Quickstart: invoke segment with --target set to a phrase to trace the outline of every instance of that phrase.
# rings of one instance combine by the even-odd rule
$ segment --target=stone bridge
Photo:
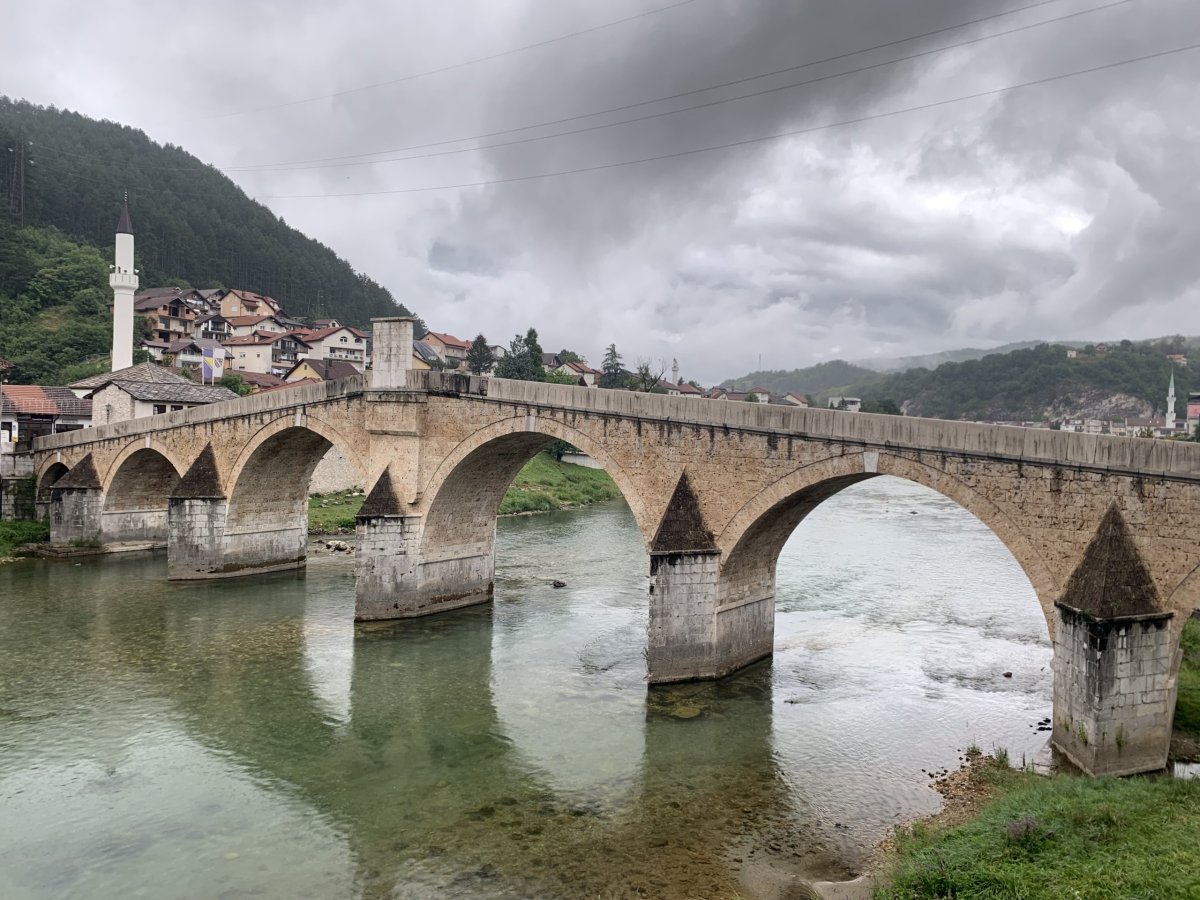
[[[970,510],[1000,538],[1030,578],[1055,641],[1055,745],[1090,772],[1134,772],[1164,766],[1173,714],[1182,623],[1200,603],[1200,445],[655,395],[407,370],[410,321],[376,320],[376,364],[371,374],[41,438],[35,447],[39,506],[50,518],[53,542],[165,547],[171,579],[223,578],[304,566],[307,538],[307,490],[311,474],[328,449],[336,446],[371,489],[358,518],[357,620],[416,617],[489,601],[493,590],[495,521],[500,501],[519,468],[552,440],[566,440],[599,461],[621,489],[651,554],[647,678],[656,683],[720,677],[772,653],[776,561],[789,535],[812,509],[850,484],[885,474],[924,484]]]

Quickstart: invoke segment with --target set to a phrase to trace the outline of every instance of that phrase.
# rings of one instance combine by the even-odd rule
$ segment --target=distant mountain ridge
[[[0,170],[0,215],[14,225],[52,227],[73,240],[96,247],[109,258],[121,199],[128,190],[136,240],[136,258],[143,288],[187,283],[191,286],[240,288],[276,297],[290,314],[307,317],[333,316],[348,324],[367,326],[371,317],[409,313],[383,286],[355,270],[328,247],[289,226],[265,206],[249,198],[233,181],[181,148],[152,142],[143,132],[123,125],[0,97],[0,146],[19,148],[16,160],[8,153]]]
[[[965,348],[913,356],[885,358],[873,358],[854,360],[852,364],[881,373],[899,372],[914,368],[933,369],[945,363],[954,363],[980,359],[988,355],[1009,353],[1018,350],[1027,349],[1048,342],[1039,340],[1008,343],[991,349]],[[1087,343],[1080,341],[1055,341],[1063,346],[1082,347]]]

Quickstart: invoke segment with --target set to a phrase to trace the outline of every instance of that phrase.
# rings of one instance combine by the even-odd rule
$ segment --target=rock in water
[[[557,589],[558,588],[563,588],[567,586],[565,582],[557,579],[552,581],[552,587]]]

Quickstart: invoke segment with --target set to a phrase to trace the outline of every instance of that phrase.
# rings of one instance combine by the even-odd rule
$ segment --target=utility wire
[[[227,171],[243,171],[359,159],[391,153],[430,148],[472,140],[480,140],[537,128],[561,124],[691,96],[824,64],[926,38],[1057,3],[1062,0],[1040,0],[1032,3],[990,15],[875,45],[854,50],[780,69],[677,93],[541,122],[479,134],[363,153],[283,162],[252,164],[230,167]],[[1108,6],[1116,6],[1133,0],[1120,0]]]
[[[340,193],[276,195],[259,197],[259,201],[295,199],[319,199],[419,193],[509,184],[613,169],[743,147],[937,108],[977,99],[1000,95],[1027,88],[1051,83],[1200,49],[1200,43],[1188,45],[1022,82],[1002,87],[834,122],[721,144],[636,159],[536,174],[471,182],[419,187]]]
[[[363,160],[352,162],[335,162],[285,167],[263,168],[228,167],[222,170],[228,172],[250,172],[260,174],[326,169],[350,168],[453,155],[538,142],[568,136],[576,135],[658,119],[812,85],[856,74],[892,66],[944,52],[1038,28],[1055,23],[1128,4],[1133,0],[1114,0],[1106,4],[1033,23],[896,58],[839,72],[665,111],[543,135],[521,138],[474,147],[458,148],[377,160]],[[642,105],[657,101],[645,101]]]
[[[285,102],[229,112],[158,123],[163,124],[182,124],[190,122],[217,120],[261,113],[340,97],[406,82],[502,58],[611,28],[634,21],[666,12],[697,2],[697,0],[678,0],[673,3],[586,28],[501,51],[381,81]]]

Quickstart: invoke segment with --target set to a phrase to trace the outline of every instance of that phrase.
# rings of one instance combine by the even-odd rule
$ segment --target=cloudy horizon
[[[834,358],[894,357],[1036,339],[1099,340],[1200,332],[1200,49],[1002,92],[996,90],[1200,43],[1200,8],[1186,0],[1008,0],[862,0],[839,4],[774,0],[621,0],[603,4],[462,0],[412,9],[362,0],[341,4],[220,1],[179,7],[122,0],[97,8],[51,0],[11,10],[0,44],[0,92],[135,126],[224,170],[250,195],[384,285],[434,329],[504,343],[533,324],[547,350],[574,349],[598,365],[605,345],[615,342],[628,361],[678,359],[682,376],[710,383],[762,368],[787,370]],[[887,47],[803,68],[797,66],[886,43]]]

